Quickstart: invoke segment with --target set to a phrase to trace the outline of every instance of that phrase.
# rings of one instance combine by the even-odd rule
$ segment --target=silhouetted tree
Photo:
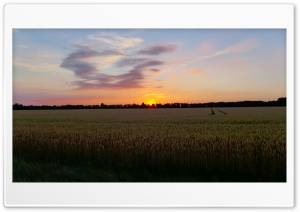
[[[108,106],[103,103],[102,102],[100,107],[103,108],[108,108],[106,107]]]
[[[52,109],[93,109],[102,108],[100,109],[107,108],[163,108],[204,108],[211,107],[209,108],[224,107],[255,107],[278,106],[286,106],[286,97],[281,97],[276,100],[272,101],[249,101],[227,102],[219,102],[197,103],[190,103],[192,104],[184,103],[168,103],[164,104],[158,103],[159,104],[146,105],[144,102],[140,105],[134,103],[133,105],[128,104],[122,105],[123,104],[113,105],[106,105],[102,102],[101,105],[69,105],[71,104],[65,105],[45,105],[39,106],[29,105],[25,106],[21,104],[17,103],[13,104],[13,110],[29,110]]]
[[[13,109],[23,109],[23,105],[18,103],[16,103],[13,105]]]
[[[277,102],[278,102],[280,106],[286,106],[286,98],[282,97],[280,98],[278,98]]]

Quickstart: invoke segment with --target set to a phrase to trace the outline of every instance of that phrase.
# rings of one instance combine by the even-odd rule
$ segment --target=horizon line
[[[148,106],[155,105],[156,107],[156,105],[181,104],[189,104],[187,105],[196,104],[202,104],[221,103],[229,103],[248,102],[270,102],[279,101],[279,99],[285,99],[288,97],[280,97],[276,100],[271,100],[267,101],[261,100],[250,100],[232,101],[223,101],[205,102],[204,103],[198,102],[193,103],[183,102],[177,102],[159,103],[155,103],[147,104],[143,102],[141,104],[135,103],[129,103],[121,104],[123,103],[113,104],[106,104],[103,102],[102,102],[99,104],[63,104],[55,105],[57,104],[49,105],[45,104],[39,105],[32,105],[34,104],[28,105],[24,105],[21,103],[15,102],[17,103],[13,103],[13,107],[14,105],[31,106],[79,106],[77,105],[84,106],[93,106],[97,105],[101,106],[102,104],[107,106],[111,106],[116,105],[114,106],[119,106],[124,105],[122,106],[129,105],[135,105],[139,106],[144,105]]]

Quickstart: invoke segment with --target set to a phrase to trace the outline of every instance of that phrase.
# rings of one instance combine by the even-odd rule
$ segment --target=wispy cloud
[[[160,99],[165,98],[168,96],[166,94],[158,92],[152,92],[154,93],[145,94],[144,97],[150,98],[148,97],[152,98],[155,98]]]
[[[202,52],[210,52],[214,50],[214,46],[211,42],[205,41],[207,42],[202,42],[199,46],[199,50]]]
[[[18,48],[27,49],[28,47],[29,46],[23,45],[18,45]]]
[[[124,55],[111,55],[102,57],[101,58],[100,60],[96,60],[101,69],[103,69],[109,67],[114,64],[118,62],[122,58],[126,56]]]
[[[198,74],[203,72],[203,70],[201,69],[194,69],[186,71],[191,74]]]
[[[250,40],[245,40],[236,44],[233,45],[225,49],[213,52],[213,53],[196,58],[182,65],[184,66],[189,65],[196,62],[206,60],[212,59],[219,56],[227,54],[231,54],[243,52],[252,49],[259,47],[258,43],[257,41],[253,39],[248,39]]]
[[[128,38],[116,35],[112,33],[102,33],[99,35],[93,34],[88,36],[89,39],[92,40],[103,43],[104,44],[110,46],[110,48],[117,49],[117,50],[122,52],[128,49],[135,47],[139,44],[143,42],[143,39],[134,37],[130,37]]]
[[[163,53],[167,53],[174,52],[176,50],[177,46],[176,44],[167,44],[163,45],[157,45],[151,46],[141,50],[138,52],[139,54],[150,55],[158,55]]]
[[[258,47],[262,45],[259,45],[257,40],[253,39],[247,39],[249,40],[245,40],[232,46],[228,49],[230,52],[231,53],[237,53],[250,50],[251,49],[257,48]]]
[[[31,63],[16,59],[13,60],[13,65],[16,66],[21,66],[27,68],[29,68],[31,71],[36,72],[53,71],[53,70],[58,68],[59,66],[58,64],[52,63],[45,63],[41,64],[35,63]]]

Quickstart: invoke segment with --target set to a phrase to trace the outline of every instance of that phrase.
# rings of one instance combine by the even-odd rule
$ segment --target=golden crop
[[[175,109],[104,109],[82,110],[51,110],[13,111],[13,155],[32,158],[41,161],[54,161],[58,163],[69,163],[96,164],[100,166],[131,170],[146,170],[150,172],[161,174],[166,173],[187,173],[197,175],[213,173],[223,173],[230,172],[253,176],[259,181],[286,181],[286,108],[277,108],[217,108],[215,115],[211,115],[211,108]]]

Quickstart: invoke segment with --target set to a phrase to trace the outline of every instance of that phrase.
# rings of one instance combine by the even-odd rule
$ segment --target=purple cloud
[[[162,70],[156,69],[149,69],[149,71],[156,72],[160,72]]]
[[[158,65],[162,65],[164,63],[161,61],[155,60],[152,60],[148,61],[139,65],[135,66],[135,69],[144,69],[144,68]]]
[[[100,70],[97,70],[95,66],[87,62],[74,59],[67,58],[62,62],[61,67],[64,68],[68,69],[74,72],[76,76],[83,78],[88,75],[94,73],[98,72]]]
[[[148,60],[148,58],[130,58],[128,59],[123,59],[116,63],[117,66],[120,67],[135,65],[140,64],[138,63],[142,63]]]
[[[78,49],[74,52],[70,54],[65,58],[60,66],[60,67],[73,71],[76,75],[77,76],[84,78],[84,77],[93,73],[99,72],[101,70],[98,70],[94,64],[87,62],[83,60],[82,59],[105,56],[114,55],[122,55],[122,54],[116,51],[111,50],[107,50],[102,52],[98,52],[93,50],[87,46],[75,45]]]
[[[79,88],[83,89],[96,88],[136,88],[143,87],[142,83],[145,78],[142,72],[149,67],[161,65],[164,63],[162,61],[152,60],[149,61],[136,66],[127,73],[114,76],[109,75],[105,74],[99,73],[93,76],[86,76],[84,80],[77,81],[72,84],[79,86]],[[154,72],[158,72],[161,70],[157,69],[148,69]]]
[[[69,55],[66,59],[80,59],[99,56],[101,55],[101,53],[93,50],[88,47],[76,45],[79,49]]]
[[[114,76],[102,73],[97,69],[96,65],[85,59],[91,58],[98,57],[100,61],[102,56],[119,55],[124,55],[117,51],[111,50],[107,50],[100,52],[92,49],[86,46],[76,45],[76,49],[65,58],[62,62],[60,66],[63,68],[73,71],[77,77],[81,78],[71,84],[78,86],[79,89],[100,88],[136,88],[143,87],[143,83],[146,78],[145,74],[145,70],[149,71],[153,73],[157,73],[161,71],[155,66],[161,66],[165,62],[157,60],[152,60],[149,58],[126,58],[119,61],[115,63],[116,67],[120,67],[133,66],[127,73],[116,75]],[[177,46],[173,44],[168,45],[152,46],[153,47],[139,51],[140,53],[144,54],[153,55],[157,55],[163,53],[175,51]]]
[[[176,50],[177,46],[176,44],[168,44],[164,45],[157,45],[149,47],[145,49],[141,50],[138,52],[139,54],[152,55],[158,55],[163,53],[174,52]]]

